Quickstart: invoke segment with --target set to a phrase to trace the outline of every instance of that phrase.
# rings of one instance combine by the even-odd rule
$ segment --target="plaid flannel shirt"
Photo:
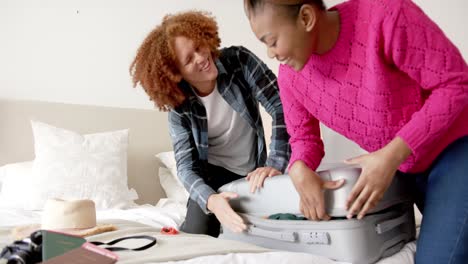
[[[289,137],[286,130],[276,77],[266,65],[250,51],[243,47],[230,47],[222,49],[219,57],[215,61],[218,70],[217,85],[221,95],[231,107],[243,117],[254,130],[257,136],[256,141],[257,147],[252,155],[256,155],[256,167],[269,166],[284,172],[287,166],[290,155]],[[190,194],[190,198],[198,203],[205,213],[210,213],[206,207],[208,198],[212,194],[217,192],[205,183],[204,179],[208,162],[208,128],[206,112],[204,106],[187,82],[183,81],[178,85],[188,97],[180,106],[173,109],[169,114],[170,134],[177,164],[178,177]],[[272,132],[269,156],[267,159],[266,146],[263,127],[259,107],[259,101],[272,118]]]

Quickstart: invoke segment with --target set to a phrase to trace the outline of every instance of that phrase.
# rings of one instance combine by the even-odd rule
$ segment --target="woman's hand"
[[[255,170],[251,172],[246,176],[246,181],[247,179],[250,183],[250,191],[253,193],[258,189],[262,188],[264,182],[267,177],[271,177],[282,174],[281,172],[276,169],[272,167],[260,167]]]
[[[330,218],[325,209],[323,189],[336,189],[340,187],[344,184],[344,180],[330,181],[323,181],[317,173],[312,170],[302,161],[298,160],[291,167],[289,174],[295,187],[299,194],[300,198],[300,210],[306,218],[313,220],[329,220]]]
[[[210,195],[208,199],[207,206],[208,210],[214,213],[217,218],[222,225],[228,228],[233,232],[239,233],[247,229],[247,227],[242,218],[236,213],[234,211],[229,204],[229,200],[238,197],[237,193],[229,192],[222,192],[222,193]]]
[[[348,212],[347,218],[352,218],[352,216],[358,214],[357,219],[362,219],[368,211],[374,208],[379,202],[390,185],[398,168],[403,161],[411,154],[411,150],[401,138],[397,137],[384,147],[377,151],[357,157],[349,159],[345,162],[349,164],[359,164],[362,169],[361,175],[352,190],[346,202],[346,208]]]

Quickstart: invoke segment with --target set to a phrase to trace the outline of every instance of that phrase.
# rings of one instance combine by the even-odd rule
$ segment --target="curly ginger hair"
[[[186,98],[186,94],[181,90],[178,84],[182,79],[177,66],[175,52],[173,47],[174,39],[179,36],[183,36],[194,41],[194,45],[207,46],[210,50],[214,59],[219,56],[220,39],[218,35],[218,27],[216,21],[209,13],[198,11],[189,11],[172,15],[166,15],[163,19],[162,23],[150,32],[139,48],[135,58],[130,67],[130,73],[132,77],[134,87],[140,84],[158,109],[162,111],[167,111],[178,106],[183,103]]]

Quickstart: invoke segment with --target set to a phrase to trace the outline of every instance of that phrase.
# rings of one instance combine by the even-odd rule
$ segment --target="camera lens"
[[[27,252],[23,251],[19,251],[9,257],[7,264],[25,264],[29,263],[27,262],[29,258],[29,254]]]

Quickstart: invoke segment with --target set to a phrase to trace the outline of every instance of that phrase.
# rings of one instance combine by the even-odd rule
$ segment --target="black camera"
[[[22,240],[18,240],[9,245],[4,248],[0,254],[0,259],[6,259],[8,264],[33,264],[38,263],[42,261],[42,229],[34,232],[28,237]]]

